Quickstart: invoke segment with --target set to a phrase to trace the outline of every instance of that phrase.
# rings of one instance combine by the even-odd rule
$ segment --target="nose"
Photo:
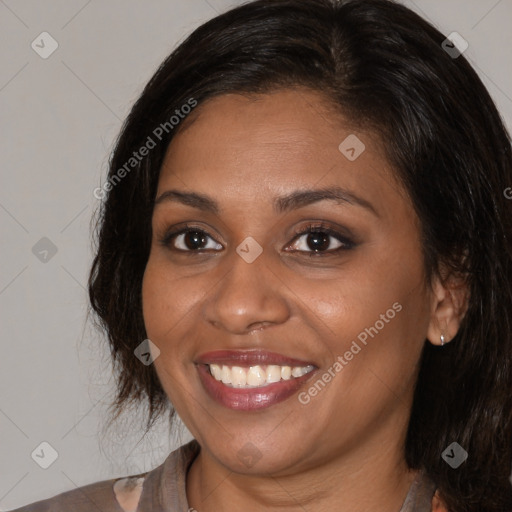
[[[234,251],[230,263],[230,269],[218,285],[214,294],[207,294],[207,301],[205,305],[205,314],[208,321],[216,327],[234,334],[246,334],[272,325],[284,323],[290,317],[290,310],[286,294],[287,288],[279,278],[276,271],[271,269],[265,258],[264,251],[254,262],[248,263]]]

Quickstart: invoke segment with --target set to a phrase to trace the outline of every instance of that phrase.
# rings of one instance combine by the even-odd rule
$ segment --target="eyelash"
[[[356,244],[351,240],[323,223],[313,223],[309,224],[304,228],[295,231],[292,242],[301,237],[313,233],[319,233],[331,236],[339,241],[342,245],[338,248],[324,251],[310,251],[294,250],[290,252],[304,253],[309,254],[309,257],[330,256],[337,254],[342,251],[352,250]],[[189,250],[178,249],[171,246],[172,240],[177,236],[191,232],[196,232],[206,236],[214,240],[205,230],[186,224],[185,226],[177,229],[167,231],[159,241],[161,245],[173,251],[184,253],[190,255],[201,254],[205,249]]]
[[[341,234],[324,223],[320,222],[321,223],[312,223],[303,228],[299,229],[295,231],[293,241],[305,235],[313,233],[319,233],[331,236],[341,243],[342,245],[338,248],[325,251],[305,251],[295,250],[292,252],[304,252],[310,256],[308,257],[328,256],[337,254],[342,251],[346,251],[354,248],[355,245],[353,241]]]

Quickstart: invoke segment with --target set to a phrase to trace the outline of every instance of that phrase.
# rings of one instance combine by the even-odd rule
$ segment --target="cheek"
[[[172,339],[169,335],[192,307],[193,295],[182,279],[176,279],[163,262],[150,256],[144,275],[142,286],[142,300],[144,321],[148,337],[158,345],[168,346],[167,340]]]
[[[305,281],[300,287],[297,281],[293,290],[300,299],[299,303],[306,305],[301,313],[304,318],[308,318],[316,332],[321,334],[322,341],[331,357],[345,354],[355,340],[361,347],[361,351],[355,358],[362,364],[373,364],[379,366],[389,363],[396,369],[402,365],[410,367],[418,356],[425,339],[429,319],[427,295],[421,285],[423,276],[421,265],[421,260],[408,266],[402,262],[398,264],[396,262],[384,261],[377,265],[362,264],[360,269],[354,268],[342,278],[338,279],[314,283]]]
[[[184,319],[192,306],[187,290],[191,287],[184,286],[183,280],[177,279],[169,270],[163,261],[159,261],[159,257],[150,257],[143,276],[142,291],[142,301],[144,322],[147,336],[160,350],[159,356],[154,361],[155,370],[164,389],[171,402],[176,406],[180,404],[181,395],[175,391],[180,389],[186,381],[183,364],[186,358],[183,352],[185,345],[179,341],[184,337],[181,330]]]

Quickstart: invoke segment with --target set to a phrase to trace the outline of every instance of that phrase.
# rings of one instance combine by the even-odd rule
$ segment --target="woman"
[[[232,10],[202,25],[170,55],[147,85],[125,123],[112,158],[108,181],[96,193],[104,199],[97,252],[89,281],[91,303],[108,334],[118,374],[117,415],[130,400],[149,400],[148,428],[164,410],[178,413],[196,439],[168,456],[164,464],[147,474],[95,483],[18,510],[23,511],[66,510],[251,511],[512,511],[511,465],[512,461],[511,204],[505,191],[512,183],[510,140],[491,98],[457,46],[410,10],[387,0],[259,0]]]

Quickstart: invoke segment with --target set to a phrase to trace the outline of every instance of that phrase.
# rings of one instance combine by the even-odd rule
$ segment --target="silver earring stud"
[[[444,346],[445,342],[445,338],[444,335],[441,334],[440,337],[441,342],[441,346]]]

